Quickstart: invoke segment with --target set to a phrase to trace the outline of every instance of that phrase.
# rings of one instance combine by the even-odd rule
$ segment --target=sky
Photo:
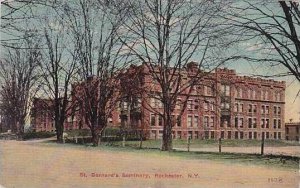
[[[297,81],[291,76],[288,77],[274,78],[275,80],[282,81],[286,81],[285,105],[285,122],[289,121],[289,119],[293,119],[295,121],[300,121],[300,96],[296,97],[299,90],[300,92],[300,83]],[[229,69],[235,69],[237,73],[237,74],[244,75],[252,76],[253,75],[269,75],[274,73],[278,73],[283,71],[286,69],[283,67],[279,66],[271,68],[268,64],[258,64],[241,61],[237,61],[239,62],[233,62],[227,65]],[[241,46],[239,47],[245,48],[248,53],[253,53],[257,48],[257,44],[246,42],[248,43],[241,44]],[[1,33],[0,34],[1,39],[5,38],[5,34]],[[1,52],[0,56],[1,58],[3,52],[1,49],[0,54]],[[300,35],[300,30],[299,33]]]

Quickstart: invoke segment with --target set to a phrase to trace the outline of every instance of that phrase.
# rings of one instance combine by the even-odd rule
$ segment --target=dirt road
[[[183,187],[188,188],[233,187],[237,188],[244,187],[297,188],[298,186],[298,170],[286,169],[263,166],[259,166],[233,163],[232,164],[207,160],[184,159],[182,158],[154,153],[131,152],[102,150],[88,147],[50,144],[43,144],[35,142],[0,141],[0,185],[7,188],[53,188],[83,187],[112,188],[116,187],[145,188],[170,188]]]

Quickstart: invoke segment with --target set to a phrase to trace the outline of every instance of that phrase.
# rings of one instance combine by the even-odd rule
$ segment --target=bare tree
[[[231,22],[232,26],[239,28],[235,34],[240,36],[240,40],[245,43],[248,42],[252,44],[251,48],[255,48],[257,53],[253,49],[251,54],[241,54],[238,58],[243,58],[250,61],[266,63],[273,67],[285,67],[284,71],[274,75],[264,75],[262,76],[273,77],[292,75],[300,82],[300,43],[298,34],[300,27],[300,18],[299,3],[295,1],[243,1],[233,5],[229,10],[231,10],[231,14],[227,17]]]
[[[74,44],[76,51],[75,55],[78,57],[80,80],[83,82],[77,86],[77,94],[74,95],[81,110],[81,116],[84,117],[84,121],[91,130],[93,145],[96,146],[100,143],[100,139],[102,132],[107,125],[107,121],[117,104],[119,92],[119,84],[118,75],[125,66],[127,61],[122,54],[122,45],[117,34],[119,31],[125,16],[124,16],[126,9],[120,11],[114,7],[125,5],[122,1],[104,1],[78,0],[64,6],[64,10],[68,15],[68,19],[73,37]]]
[[[53,9],[52,6],[45,16],[40,18],[40,23],[44,25],[41,36],[44,42],[44,45],[42,53],[43,57],[43,61],[40,65],[40,69],[42,73],[42,81],[44,88],[45,94],[53,100],[54,122],[56,130],[57,137],[57,141],[62,144],[63,138],[64,124],[68,116],[71,109],[70,99],[71,95],[71,83],[77,80],[76,76],[77,72],[76,56],[73,56],[74,52],[74,47],[72,44],[71,36],[68,35],[68,25],[63,21],[64,16],[64,12],[57,9]]]
[[[0,104],[1,112],[4,120],[8,127],[14,132],[21,136],[24,130],[25,121],[29,111],[30,106],[30,102],[36,91],[35,89],[36,83],[38,79],[37,67],[41,60],[41,55],[38,49],[38,44],[30,40],[26,40],[22,46],[31,50],[25,50],[19,49],[20,46],[16,47],[16,49],[9,49],[3,54],[5,58],[0,62],[0,83],[2,83],[2,87],[0,91],[1,98],[2,100]]]
[[[219,16],[223,14],[223,10],[227,8],[227,3],[208,1],[204,1],[147,0],[143,1],[130,1],[130,8],[129,21],[125,22],[124,29],[128,31],[126,38],[127,42],[123,41],[132,57],[135,58],[145,66],[153,82],[153,88],[148,88],[148,109],[158,114],[163,120],[163,136],[162,151],[168,151],[172,150],[172,129],[175,121],[172,120],[172,114],[176,105],[178,96],[182,96],[181,104],[182,110],[177,120],[179,122],[191,92],[193,91],[193,85],[199,84],[200,79],[205,75],[202,70],[206,70],[210,71],[219,66],[223,61],[217,58],[221,56],[221,51],[219,47],[226,47],[225,44],[228,28],[224,27],[222,21]],[[152,108],[150,104],[150,98],[160,101],[162,110]],[[188,63],[193,60],[197,60],[198,64],[192,63]]]
[[[43,9],[45,7],[54,7],[59,6],[59,1],[53,0],[2,0],[1,3],[1,29],[0,27],[1,37],[0,41],[2,46],[8,48],[27,48],[21,45],[16,45],[21,41],[37,36],[36,27],[34,27],[36,18],[39,16],[39,9]]]

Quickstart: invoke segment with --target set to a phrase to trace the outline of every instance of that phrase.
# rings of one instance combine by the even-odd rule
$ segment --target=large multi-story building
[[[285,82],[276,81],[237,75],[234,70],[224,69],[219,68],[212,72],[202,72],[196,83],[185,89],[190,91],[184,91],[177,96],[176,101],[176,105],[172,114],[174,125],[172,129],[173,138],[178,139],[185,139],[189,137],[196,139],[215,139],[219,138],[228,139],[261,139],[263,135],[267,139],[285,139],[284,119],[285,93]],[[146,65],[139,66],[131,66],[120,76],[121,90],[122,96],[116,107],[112,112],[108,123],[118,126],[125,127],[139,131],[143,131],[144,135],[148,138],[157,139],[162,137],[163,129],[163,119],[161,115],[163,104],[155,95],[160,95],[161,91],[158,81],[153,76]],[[49,130],[55,130],[53,123],[53,115],[47,110],[36,110],[42,107],[45,102],[41,102],[37,100],[33,112],[33,122],[36,131]],[[75,108],[69,114],[65,123],[65,129],[72,129],[87,128],[87,126],[80,112],[80,105],[73,104],[77,101],[74,96],[70,105]],[[198,71],[196,63],[191,63],[180,73],[183,75],[181,81],[183,85],[188,82]],[[80,84],[76,84],[72,87],[74,95],[80,96]],[[171,84],[169,89],[172,90]]]
[[[260,139],[264,135],[266,139],[284,139],[284,129],[283,125],[284,119],[284,114],[285,82],[280,82],[276,81],[237,75],[235,71],[224,68],[225,69],[216,69],[215,72],[204,74],[192,87],[193,87],[186,102],[186,108],[182,113],[180,105],[176,105],[171,118],[177,119],[178,114],[181,114],[180,121],[176,121],[174,127],[172,128],[173,138],[185,138],[190,137],[194,139],[215,139],[220,137],[226,139]],[[121,106],[121,115],[123,124],[128,124],[146,132],[147,137],[152,138],[161,138],[163,131],[163,118],[159,115],[162,111],[163,106],[156,96],[152,97],[154,92],[158,94],[161,92],[155,79],[153,79],[153,75],[145,65],[133,66],[127,71],[131,78],[132,86],[131,90],[140,90],[143,92],[138,94],[136,101],[141,101],[135,105],[131,105],[131,110],[129,109],[126,99]],[[191,66],[184,71],[183,82],[188,81],[198,67],[196,66]],[[184,91],[176,100],[180,102],[186,100]],[[129,116],[131,122],[127,122]],[[134,97],[131,96],[131,102]],[[134,77],[133,71],[136,73]]]

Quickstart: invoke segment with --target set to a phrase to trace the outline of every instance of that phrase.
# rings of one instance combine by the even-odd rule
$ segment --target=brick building
[[[290,122],[285,124],[285,130],[286,140],[290,140],[299,141],[300,133],[299,131],[300,127],[300,122]]]
[[[37,132],[46,131],[50,132],[54,132],[56,130],[55,125],[53,104],[54,106],[54,100],[51,99],[35,98],[33,100],[30,117],[31,117],[31,130]],[[69,102],[67,109],[66,119],[64,123],[64,129],[67,130],[78,129],[78,127],[74,127],[74,117],[72,114],[71,102]]]
[[[52,132],[56,130],[55,128],[54,121],[53,102],[53,100],[47,99],[38,98],[34,98],[33,101],[31,111],[31,115],[30,113],[31,119],[31,129],[36,132],[47,131]]]
[[[283,125],[284,119],[284,114],[285,82],[280,82],[276,81],[237,75],[234,70],[230,70],[226,69],[216,69],[215,72],[208,73],[196,83],[193,87],[183,113],[181,117],[180,122],[176,122],[173,128],[173,138],[185,138],[190,137],[194,139],[216,139],[220,137],[226,139],[261,139],[262,135],[267,139],[284,139],[284,129]],[[148,138],[156,139],[162,137],[162,124],[163,118],[155,112],[161,112],[163,106],[158,99],[149,97],[148,93],[159,93],[159,86],[150,74],[148,68],[144,65],[139,66],[131,66],[127,71],[130,78],[128,82],[132,84],[126,91],[142,91],[142,93],[137,93],[135,98],[131,93],[130,100],[126,99],[120,104],[122,124],[130,126],[145,132]],[[176,119],[181,110],[180,105],[176,105],[172,118]],[[189,79],[193,72],[192,68],[185,71],[184,81]],[[184,93],[182,96],[176,99],[180,102],[184,97]]]
[[[267,139],[285,139],[285,130],[283,125],[284,119],[285,82],[280,82],[276,81],[237,75],[235,71],[224,68],[225,69],[217,69],[213,72],[203,72],[202,77],[198,79],[198,83],[194,84],[187,101],[184,93],[176,99],[176,106],[172,115],[172,119],[176,122],[173,128],[173,138],[177,139],[190,137],[194,139],[216,139],[220,137],[226,139],[261,139],[262,135]],[[109,125],[128,128],[134,130],[143,131],[147,138],[156,139],[161,138],[163,129],[162,124],[163,118],[156,113],[162,111],[162,103],[150,94],[160,94],[160,88],[157,82],[152,77],[146,65],[134,66],[132,65],[119,77],[122,84],[120,90],[122,96],[112,112],[108,120]],[[52,131],[56,129],[53,123],[53,114],[51,114],[51,101],[36,99],[34,102],[32,112],[32,125],[36,131]],[[71,104],[73,107],[68,114],[65,124],[65,130],[88,128],[82,115],[85,113],[78,103],[78,99],[82,94],[82,88],[84,83],[73,83]],[[189,80],[193,75],[197,66],[192,65],[183,71],[183,84]],[[182,114],[180,121],[176,120],[181,112]]]

